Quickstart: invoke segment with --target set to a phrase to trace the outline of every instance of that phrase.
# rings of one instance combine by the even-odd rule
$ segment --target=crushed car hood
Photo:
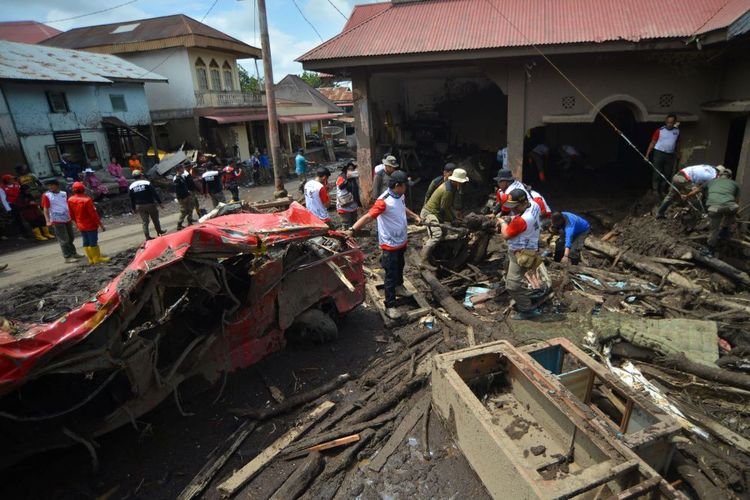
[[[327,234],[329,227],[298,203],[292,203],[289,209],[283,212],[263,214],[250,214],[244,213],[221,216],[144,243],[131,263],[90,301],[66,314],[54,322],[46,324],[31,324],[5,320],[0,325],[0,395],[6,394],[21,385],[58,354],[87,338],[104,320],[117,312],[121,302],[131,300],[130,293],[150,272],[184,259],[186,255],[216,258],[227,257],[292,240]]]

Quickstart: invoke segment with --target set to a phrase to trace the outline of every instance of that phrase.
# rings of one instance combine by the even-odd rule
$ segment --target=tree
[[[318,73],[305,71],[299,77],[309,85],[314,88],[320,87],[322,82],[321,78]]]
[[[238,64],[240,85],[240,89],[245,92],[252,92],[259,93],[263,91],[264,87],[264,81],[263,77],[258,78],[250,75],[246,69],[242,66]]]

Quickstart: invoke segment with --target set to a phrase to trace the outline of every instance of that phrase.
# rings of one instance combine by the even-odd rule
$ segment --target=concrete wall
[[[11,173],[15,174],[14,167],[19,164],[24,163],[25,161],[19,140],[15,130],[12,117],[6,103],[2,88],[0,86],[0,174]]]
[[[224,81],[223,66],[225,62],[231,66],[233,75],[233,90],[236,91],[240,90],[239,81],[239,75],[237,66],[236,57],[230,53],[213,50],[194,48],[188,48],[188,58],[193,84],[195,89],[199,89],[195,68],[195,64],[198,58],[201,58],[205,64],[208,74],[209,89],[212,91],[220,91],[224,88],[215,89],[212,84],[210,73],[210,65],[212,60],[215,60],[219,67],[222,79],[222,86]]]
[[[109,86],[104,86],[96,88],[99,110],[103,116],[111,116],[116,117],[131,126],[146,126],[151,123],[150,110],[144,89],[141,85],[119,83]],[[126,111],[113,111],[110,95],[123,95],[126,105]]]
[[[145,89],[151,111],[191,110],[195,108],[194,77],[192,73],[187,48],[169,48],[165,49],[138,53],[130,53],[118,54],[122,58],[147,70],[152,70],[168,79],[168,83],[158,82],[145,84]]]
[[[27,160],[32,172],[41,177],[54,175],[60,173],[53,170],[52,165],[47,154],[46,147],[55,145],[54,137],[52,133],[46,134],[20,136],[21,145],[26,155]],[[97,129],[93,130],[81,130],[82,143],[92,142],[95,143],[99,158],[102,164],[106,164],[108,159],[111,155],[106,135],[103,129]]]

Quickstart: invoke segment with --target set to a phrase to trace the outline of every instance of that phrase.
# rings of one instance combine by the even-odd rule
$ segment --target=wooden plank
[[[404,286],[408,291],[412,293],[415,300],[420,308],[425,308],[429,309],[430,305],[422,293],[418,291],[412,282],[406,277],[404,277]]]
[[[721,424],[715,420],[707,416],[701,414],[700,410],[696,410],[678,400],[673,399],[670,401],[681,410],[688,418],[697,424],[709,430],[714,436],[728,444],[750,454],[750,440],[747,439]]]
[[[472,326],[468,326],[466,327],[467,335],[467,339],[469,346],[475,346],[476,344],[475,336],[473,327]]]
[[[398,426],[392,433],[389,439],[386,443],[377,453],[368,466],[373,471],[379,472],[385,464],[387,460],[396,450],[403,440],[424,414],[426,406],[431,403],[431,393],[428,392],[414,405]]]
[[[216,447],[210,454],[206,463],[178,496],[178,500],[190,500],[201,494],[208,485],[219,470],[224,466],[227,461],[236,451],[257,425],[257,421],[246,420],[221,444]],[[226,448],[224,452],[219,451]]]
[[[304,450],[306,452],[321,451],[331,449],[336,447],[343,446],[355,442],[359,441],[360,436],[358,433],[336,439],[310,447]]]
[[[233,495],[258,473],[274,458],[286,447],[294,441],[330,411],[334,407],[334,403],[330,401],[325,401],[317,407],[303,418],[301,422],[284,434],[265,449],[252,460],[219,485],[217,489],[220,494],[225,497]]]

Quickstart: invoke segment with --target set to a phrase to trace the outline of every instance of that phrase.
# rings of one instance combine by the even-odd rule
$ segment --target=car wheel
[[[330,316],[320,309],[308,309],[297,317],[287,331],[287,338],[291,341],[312,341],[316,343],[321,343],[333,341],[338,337],[338,328],[335,322]]]

